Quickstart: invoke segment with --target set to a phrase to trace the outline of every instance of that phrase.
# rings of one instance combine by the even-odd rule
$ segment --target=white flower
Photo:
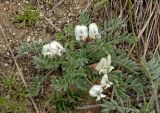
[[[102,58],[98,64],[97,63],[96,70],[99,71],[99,74],[104,73],[102,74],[106,74],[112,71],[114,68],[115,67],[111,66],[111,57],[109,54],[107,60],[106,58]]]
[[[94,85],[90,90],[89,92],[90,96],[95,97],[97,97],[96,101],[100,100],[102,98],[106,97],[106,95],[102,94],[103,90],[104,89],[100,86],[102,85]]]
[[[46,56],[52,56],[51,49],[50,48],[50,44],[45,44],[47,45],[43,45],[42,52],[43,55]]]
[[[56,41],[54,41],[50,43],[51,52],[54,56],[55,55],[61,56],[64,51],[65,53],[65,48],[63,48],[63,46],[59,43]]]
[[[61,56],[64,51],[65,53],[65,48],[63,48],[63,46],[56,41],[54,41],[50,43],[43,46],[42,51],[42,53],[45,57],[47,55],[52,57],[56,55]]]
[[[89,25],[89,37],[93,39],[101,39],[101,36],[98,31],[98,27],[97,27],[96,23],[93,23]]]
[[[109,83],[108,76],[107,74],[106,74],[102,77],[101,82],[101,87],[103,88],[104,86],[104,89],[108,88],[114,83],[110,82]]]
[[[83,40],[84,41],[88,36],[88,28],[85,26],[83,25],[79,26],[81,25],[77,25],[75,28],[75,32],[76,40],[79,41]]]

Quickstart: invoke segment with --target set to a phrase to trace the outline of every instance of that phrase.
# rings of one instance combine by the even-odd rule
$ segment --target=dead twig
[[[51,11],[52,13],[55,9],[56,8],[65,1],[63,0],[60,1],[55,5]]]
[[[12,50],[10,46],[6,36],[3,29],[1,24],[0,23],[0,28],[4,38],[8,47],[12,57],[14,61],[18,71],[19,75],[21,78],[25,87],[27,88],[27,84],[22,73],[16,60]],[[37,107],[35,102],[34,102],[33,98],[29,97],[29,98],[31,101],[36,111],[36,113],[40,113]]]
[[[155,13],[156,5],[155,6],[150,15],[148,19],[142,29],[138,35],[138,37],[136,38],[140,39],[140,38],[144,32],[147,26],[148,26],[151,19],[154,13]]]
[[[84,13],[86,11],[93,1],[94,0],[90,0],[87,5],[85,9],[84,8]]]
[[[55,28],[56,31],[60,31],[61,30],[57,28],[47,17],[43,14],[42,13],[43,16],[53,28]]]

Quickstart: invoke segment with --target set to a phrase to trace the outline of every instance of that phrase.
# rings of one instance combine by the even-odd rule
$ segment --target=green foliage
[[[143,82],[143,76],[140,76],[141,72],[140,67],[137,63],[129,58],[125,50],[120,49],[117,45],[123,43],[132,44],[136,41],[132,34],[124,33],[118,29],[121,28],[125,25],[125,21],[118,18],[110,21],[105,21],[104,25],[104,29],[101,40],[93,40],[87,43],[85,42],[75,42],[74,29],[73,24],[63,28],[63,32],[55,33],[54,38],[58,41],[62,42],[66,49],[66,53],[61,56],[62,57],[56,56],[52,57],[40,55],[33,56],[33,63],[35,64],[36,68],[42,71],[54,70],[51,77],[51,85],[53,89],[54,95],[55,97],[53,103],[56,107],[56,112],[68,112],[72,109],[77,105],[77,100],[73,97],[68,94],[70,90],[77,91],[75,90],[86,92],[88,93],[90,83],[93,81],[99,80],[100,76],[94,71],[89,70],[88,66],[91,64],[94,64],[100,61],[101,58],[106,58],[110,54],[112,57],[112,63],[116,69],[108,74],[110,82],[113,82],[113,97],[114,100],[106,101],[102,104],[103,109],[101,110],[104,112],[109,112],[114,110],[122,113],[129,112],[134,111],[132,112],[138,111],[132,105],[132,100],[130,92],[131,90],[134,92],[133,96],[141,97],[144,93],[145,88],[144,87],[145,82]],[[45,77],[39,77],[32,80],[29,92],[30,96],[36,96],[38,93],[42,83]],[[35,51],[37,54],[42,49],[42,45],[35,46],[38,49],[33,49],[33,48],[30,44],[20,47],[19,52],[23,55],[26,51],[31,52]],[[79,24],[84,25],[89,25],[90,23],[89,15],[85,12],[81,12],[79,19]]]
[[[160,72],[160,57],[159,55],[155,55],[151,60],[147,61],[142,57],[141,59],[141,63],[142,69],[144,74],[151,83],[152,84],[148,84],[148,87],[152,92],[151,98],[148,104],[147,110],[148,108],[153,109],[155,106],[155,108],[157,112],[160,112],[159,107],[160,109],[159,105],[159,101],[158,99],[159,97],[157,96],[159,87],[160,85],[160,74],[159,76]]]
[[[120,98],[126,98],[129,97],[125,94],[126,90],[126,85],[124,81],[124,77],[128,76],[126,75],[128,74],[124,74],[120,71],[113,71],[109,76],[109,80],[113,82],[114,84],[114,88],[113,86],[116,96]]]
[[[43,44],[44,43],[38,43],[34,42],[32,43],[23,43],[20,47],[19,45],[18,52],[19,56],[22,56],[29,53],[34,52],[32,53],[37,53],[41,51]]]
[[[121,55],[113,56],[113,63],[117,64],[122,67],[126,69],[130,72],[136,74],[138,74],[139,67],[138,66],[133,60],[129,59],[129,57],[125,56],[127,55],[122,54]]]
[[[29,26],[36,22],[40,19],[39,14],[39,13],[35,7],[31,4],[30,4],[26,6],[24,12],[20,14],[16,14],[14,17],[14,22],[18,22],[23,23],[24,26]]]
[[[86,45],[87,54],[87,58],[91,60],[87,61],[90,63],[100,62],[98,61],[102,58],[108,57],[107,56],[108,54],[113,52],[115,48],[115,46],[113,45],[107,44],[105,41],[101,40],[103,41],[98,41],[92,44],[90,44]],[[85,50],[83,47],[83,52]]]
[[[34,78],[33,79],[30,84],[30,87],[29,87],[27,96],[32,97],[37,96],[40,90],[42,84],[45,79],[46,78],[40,75],[39,75]]]
[[[120,112],[121,113],[122,113],[136,112],[137,113],[138,111],[138,110],[134,108],[130,108],[128,105],[127,107],[123,106],[119,103],[118,102],[111,99],[109,103],[109,101],[103,101],[105,102],[101,105],[103,108],[102,112],[106,113],[110,113],[110,111],[114,111],[115,110]]]
[[[37,56],[33,57],[33,63],[35,64],[37,69],[42,69],[40,70],[45,69],[54,69],[58,68],[58,67],[60,63],[60,58],[59,60],[57,59],[53,59],[48,56],[39,55],[41,56]]]
[[[89,25],[90,21],[89,14],[86,12],[81,12],[79,18],[78,18],[80,26],[81,25]]]
[[[84,65],[88,63],[87,55],[86,57],[87,52],[82,50],[75,50],[77,51],[73,50],[75,51],[72,50],[71,51],[67,51],[66,57],[66,61],[67,60],[69,65],[75,67],[76,68],[84,66],[86,66]]]
[[[114,100],[106,101],[102,104],[102,112],[108,113],[112,111],[117,111],[121,113],[128,113],[132,111],[132,112],[141,113],[149,113],[156,105],[156,109],[160,109],[159,108],[157,93],[159,85],[159,73],[160,73],[159,69],[160,63],[160,59],[159,55],[155,55],[151,60],[147,61],[143,58],[141,58],[141,67],[143,72],[140,71],[140,67],[139,65],[137,69],[139,70],[134,69],[131,65],[130,69],[131,68],[135,70],[136,71],[131,73],[129,72],[125,73],[125,74],[119,71],[114,71],[109,74],[109,81],[110,79],[113,83],[114,84],[113,87],[115,94],[115,98]],[[140,109],[135,109],[135,107],[133,107],[133,102],[135,102],[135,99],[132,100],[132,95],[136,96],[137,93],[137,97],[141,97],[144,103],[142,104],[145,104],[141,106]],[[146,100],[149,98],[144,96],[144,91],[147,90],[151,90],[152,92],[151,98],[147,104]],[[147,82],[149,81],[145,80],[148,79],[151,83],[151,84]],[[123,63],[120,64],[128,65],[123,62]],[[136,73],[134,72],[140,72],[138,73],[140,74]],[[129,74],[134,74],[132,75],[127,75]],[[125,58],[120,58],[123,59]]]
[[[72,24],[68,24],[70,25],[64,27],[64,34],[63,32],[59,32],[55,33],[55,35],[54,36],[57,41],[60,41],[64,43],[64,47],[66,48],[73,49],[71,50],[75,49],[76,41],[72,39],[74,39],[74,28]]]
[[[61,41],[64,40],[64,34],[61,32],[57,32],[57,34],[56,32],[54,36],[57,41]]]
[[[25,92],[26,92],[23,86],[23,84],[21,84],[21,83],[18,79],[16,74],[8,74],[7,76],[6,74],[7,78],[4,76],[0,76],[0,84],[1,82],[0,87],[1,91],[0,98],[0,113],[14,112],[15,113],[24,113],[25,111],[25,98],[26,100],[25,96],[26,96]]]
[[[64,113],[69,112],[74,110],[74,106],[75,108],[77,104],[77,102],[79,99],[79,97],[81,93],[80,91],[73,91],[75,92],[71,91],[68,90],[66,93],[62,94],[63,93],[59,94],[58,94],[55,96],[54,97],[51,102],[56,108],[56,111],[59,113]]]
[[[64,32],[66,36],[72,36],[70,37],[74,36],[74,28],[73,24],[69,24],[66,28],[66,25],[64,28]]]
[[[96,4],[94,6],[95,9],[98,10],[102,9],[108,2],[108,0],[97,0]]]
[[[112,36],[108,37],[107,35],[106,39],[108,44],[117,44],[121,42],[127,42],[132,44],[135,43],[135,37],[131,34],[125,33],[121,34],[119,33],[114,36]]]
[[[58,78],[54,76],[53,75],[52,82],[52,86],[53,86],[55,90],[59,91],[63,90],[65,91],[70,87],[74,86],[75,85],[78,89],[83,90],[85,90],[87,87],[88,85],[85,79],[86,73],[85,74],[85,69],[81,68],[84,66],[88,63],[88,59],[86,57],[86,52],[81,50],[74,51],[70,50],[72,51],[67,51],[66,54],[65,62],[62,62],[61,65],[62,70],[63,78],[60,77]],[[84,87],[85,85],[86,87]]]
[[[57,91],[67,91],[68,88],[73,88],[71,87],[76,88],[76,87],[80,90],[86,90],[88,88],[88,84],[85,79],[86,74],[85,73],[83,69],[82,68],[76,69],[75,68],[75,67],[70,66],[70,68],[64,68],[64,72],[61,73],[64,73],[63,78],[56,78],[54,75],[52,78],[52,84],[53,88]]]
[[[109,20],[105,20],[104,25],[104,29],[103,33],[106,32],[112,32],[125,26],[126,26],[126,24],[124,20],[120,18],[114,18],[116,19]]]
[[[145,88],[144,86],[146,83],[144,80],[139,77],[141,75],[136,75],[138,76],[134,75],[134,76],[129,76],[127,80],[126,81],[126,86],[129,88],[134,90],[134,92],[135,90],[138,96],[142,96],[144,94]]]
[[[151,59],[151,60],[147,62],[144,58],[141,58],[141,63],[143,71],[149,80],[154,81],[154,80],[158,80],[160,77],[160,59],[159,55],[155,56]]]

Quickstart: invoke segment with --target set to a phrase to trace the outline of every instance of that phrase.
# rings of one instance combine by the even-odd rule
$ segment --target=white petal
[[[111,57],[109,54],[107,59],[105,58],[101,58],[100,62],[97,64],[96,68],[97,72],[98,70],[100,75],[103,71],[103,74],[106,74],[112,71],[112,69],[114,69],[113,65],[112,67],[111,64]]]
[[[106,66],[109,67],[111,64],[111,55],[108,55],[107,60]]]
[[[97,23],[93,23],[89,25],[89,37],[94,39],[97,38],[101,38],[100,34],[98,32],[98,28],[96,24]],[[97,34],[98,34],[98,35],[97,36]]]
[[[100,62],[97,64],[96,69],[98,71],[99,71],[105,68],[106,62],[107,64],[107,59],[105,58],[101,58]]]
[[[110,84],[106,84],[106,87],[103,89],[106,89],[110,87],[111,85]]]
[[[113,82],[109,82],[108,84],[113,85]]]
[[[98,101],[102,98],[105,98],[107,96],[103,94],[99,94],[101,95],[98,95],[96,101]]]
[[[114,68],[113,66],[109,66],[108,73],[112,71]]]
[[[102,89],[101,85],[94,85],[90,90],[89,92],[90,96],[95,97],[96,97],[103,92],[103,87]]]
[[[58,42],[56,41],[54,41],[50,43],[50,46],[54,48],[55,47],[58,49],[64,49],[62,45]]]
[[[88,37],[88,28],[85,26],[83,25],[79,26],[81,25],[77,25],[75,28],[75,33],[76,39],[77,41],[84,40]]]
[[[52,45],[51,47],[50,45],[51,54],[54,55],[58,55],[58,49],[56,45]]]
[[[55,54],[61,56],[62,52],[65,52],[65,48],[63,48],[63,46],[59,43],[55,41],[54,41],[50,43],[51,52],[54,56]]]
[[[108,75],[106,74],[102,77],[101,82],[101,86],[104,87],[105,87],[108,81]]]
[[[106,89],[110,87],[112,87],[110,86],[114,83],[110,82],[108,83],[107,83],[104,89]]]
[[[107,74],[107,69],[101,69],[99,72],[99,76],[101,73],[106,74]]]
[[[48,44],[44,45],[43,44],[42,53],[44,56],[49,55],[51,55],[50,45]]]
[[[106,97],[106,95],[102,94],[100,94],[101,99],[102,98]]]
[[[102,98],[99,96],[98,96],[97,97],[96,101],[98,101]]]

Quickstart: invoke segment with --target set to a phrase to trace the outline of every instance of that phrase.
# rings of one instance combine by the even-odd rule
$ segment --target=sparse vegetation
[[[40,15],[38,9],[37,11],[36,7],[31,4],[27,4],[29,5],[26,5],[24,11],[20,13],[20,12],[14,16],[13,22],[16,22],[24,24],[22,25],[25,26],[29,26],[33,24],[39,20],[40,19]]]

